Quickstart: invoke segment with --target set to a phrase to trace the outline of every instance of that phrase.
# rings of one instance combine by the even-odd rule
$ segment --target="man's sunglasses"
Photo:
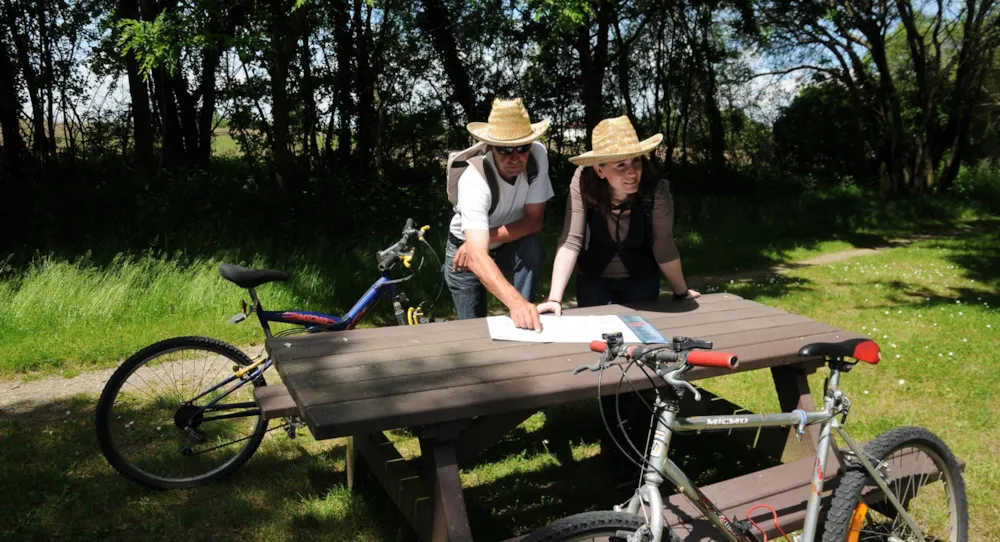
[[[511,154],[515,152],[522,154],[527,153],[531,147],[531,143],[514,147],[495,147],[498,153],[505,156]]]

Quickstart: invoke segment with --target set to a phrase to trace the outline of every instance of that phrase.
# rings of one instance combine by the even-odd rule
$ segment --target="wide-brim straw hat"
[[[660,132],[645,140],[639,141],[637,134],[628,117],[624,115],[616,118],[603,119],[594,129],[592,136],[592,150],[569,159],[574,164],[580,166],[587,166],[620,161],[643,155],[655,148],[662,142],[663,136]]]
[[[549,128],[550,120],[546,119],[536,123],[532,123],[520,97],[510,100],[494,99],[488,122],[472,122],[467,125],[468,130],[474,138],[490,145],[510,147],[526,144],[539,139]]]

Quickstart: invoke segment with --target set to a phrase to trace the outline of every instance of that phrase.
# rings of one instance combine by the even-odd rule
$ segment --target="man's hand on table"
[[[510,309],[510,316],[517,328],[524,329],[533,329],[539,333],[542,331],[542,325],[540,321],[538,308],[534,304],[522,299],[523,300]]]

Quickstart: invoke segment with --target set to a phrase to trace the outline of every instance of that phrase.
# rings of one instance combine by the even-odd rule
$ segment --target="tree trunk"
[[[29,55],[29,45],[26,37],[19,29],[14,9],[11,5],[10,0],[4,0],[6,20],[13,40],[23,80],[27,88],[29,99],[32,109],[32,148],[39,160],[44,160],[44,155],[48,147],[46,140],[44,113],[44,108],[40,97],[37,73],[31,63]]]
[[[370,26],[371,7],[368,5],[368,15],[363,23],[362,18],[362,0],[354,0],[354,19],[355,41],[357,49],[357,64],[358,119],[356,131],[357,137],[357,164],[361,172],[367,171],[371,167],[373,148],[373,125],[375,121],[374,88],[374,73],[373,60],[370,56],[371,31]]]
[[[20,100],[17,93],[16,80],[16,71],[2,28],[0,28],[0,127],[3,137],[3,152],[4,164],[8,174],[15,179],[19,176],[22,167],[25,150],[24,142],[21,135],[19,117],[21,110]]]
[[[52,40],[47,21],[47,5],[45,0],[38,0],[38,18],[41,60],[41,81],[46,99],[46,118],[48,130],[47,149],[49,156],[53,158],[56,156],[56,132],[54,118],[54,90],[55,81],[53,75],[52,48]]]
[[[290,148],[290,106],[287,87],[290,60],[294,54],[297,37],[293,21],[299,19],[305,12],[307,6],[300,7],[300,11],[291,19],[287,16],[291,6],[286,0],[271,2],[272,11],[270,15],[272,52],[273,60],[271,64],[272,118],[273,118],[272,151],[277,183],[282,189],[286,189],[291,193],[295,193],[294,181],[291,170],[292,156]]]
[[[134,54],[131,52],[125,56],[125,61],[130,93],[133,119],[135,163],[136,167],[142,177],[147,177],[153,172],[153,135],[147,84],[139,70],[139,64]],[[119,17],[135,19],[139,17],[138,6],[136,0],[123,0],[119,5]]]
[[[315,85],[312,73],[312,50],[310,44],[310,39],[312,32],[311,24],[303,30],[302,45],[300,57],[300,63],[302,67],[302,78],[301,99],[303,110],[303,149],[307,156],[310,169],[313,163],[319,162],[317,136],[317,110],[315,98]]]
[[[603,118],[603,84],[607,58],[608,33],[611,19],[611,3],[607,1],[601,1],[598,5],[596,46],[591,51],[591,44],[590,21],[589,17],[585,18],[584,24],[579,27],[574,45],[578,53],[580,62],[581,84],[583,94],[585,125],[586,123],[586,149],[592,149],[592,131]]]
[[[174,167],[182,164],[184,160],[184,144],[177,106],[170,82],[169,75],[165,67],[159,67],[154,69],[153,77],[159,104],[158,108],[161,128],[162,150],[161,163]]]
[[[418,20],[421,27],[430,37],[433,46],[437,54],[441,59],[447,76],[452,87],[451,99],[461,105],[469,121],[486,118],[485,105],[477,103],[476,94],[472,87],[468,73],[459,56],[459,51],[455,37],[455,14],[445,7],[442,0],[422,0],[423,10],[418,16]]]
[[[198,113],[198,124],[197,128],[198,140],[198,149],[197,160],[200,167],[207,171],[211,161],[215,111],[216,107],[216,87],[217,73],[223,49],[223,43],[221,39],[215,42],[214,46],[203,49],[202,70],[199,93],[202,99],[202,105]]]
[[[333,7],[334,13],[334,38],[336,42],[337,64],[337,70],[335,86],[338,100],[337,107],[338,120],[337,141],[337,167],[341,169],[349,166],[352,148],[351,121],[355,110],[352,96],[353,78],[352,64],[354,55],[354,46],[349,27],[349,14],[350,6],[347,0],[338,0]]]
[[[637,124],[633,102],[631,96],[630,71],[630,44],[622,38],[618,20],[614,25],[614,30],[618,46],[617,64],[619,89],[625,108],[626,113],[633,125]]]

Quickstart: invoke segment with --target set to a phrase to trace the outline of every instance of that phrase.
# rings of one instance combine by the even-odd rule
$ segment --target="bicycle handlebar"
[[[401,256],[400,251],[407,247],[412,237],[421,238],[424,231],[430,228],[427,225],[420,229],[415,229],[413,218],[408,218],[404,226],[401,238],[395,243],[383,250],[378,252],[378,269],[383,272],[390,267],[395,259]],[[409,267],[408,261],[403,263]]]

